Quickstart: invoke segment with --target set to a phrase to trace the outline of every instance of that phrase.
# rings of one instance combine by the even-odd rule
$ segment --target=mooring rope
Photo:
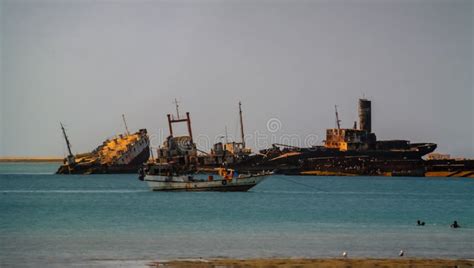
[[[279,177],[283,180],[296,184],[310,188],[316,190],[320,192],[328,192],[326,191],[325,191],[311,185],[305,184],[306,183],[297,182],[288,178],[286,178],[283,176]]]

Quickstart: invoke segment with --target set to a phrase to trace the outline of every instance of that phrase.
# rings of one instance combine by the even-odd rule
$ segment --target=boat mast
[[[61,122],[60,121],[61,128],[65,139],[69,154],[68,156],[73,156],[71,149],[71,147],[68,137],[64,128]]]
[[[225,141],[226,145],[228,142],[228,137],[227,126],[225,126]]]
[[[153,151],[153,149],[150,145],[150,148],[149,148],[152,161],[153,162],[155,162]]]
[[[244,130],[243,123],[242,111],[241,107],[241,103],[239,100],[239,111],[240,121],[241,133],[241,137],[242,147],[245,148]]]
[[[124,124],[127,136],[128,135],[130,135],[130,132],[129,132],[125,117],[124,113],[123,115],[122,113],[122,117]]]
[[[176,109],[177,119],[180,119],[179,110],[179,103],[175,97],[174,101],[174,105],[175,103]]]
[[[335,105],[335,109],[336,121],[337,129],[340,129],[340,124],[341,120],[339,118],[337,107],[337,105]]]

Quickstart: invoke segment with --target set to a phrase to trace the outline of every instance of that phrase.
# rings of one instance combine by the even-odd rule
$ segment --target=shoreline
[[[415,258],[407,258],[401,257],[395,259],[385,258],[387,259],[367,258],[320,258],[316,259],[296,258],[273,258],[251,259],[197,259],[185,260],[159,261],[149,263],[148,267],[164,267],[187,268],[195,267],[198,268],[215,268],[219,267],[224,268],[244,268],[261,267],[284,268],[297,267],[301,268],[318,267],[329,267],[333,268],[340,267],[413,267],[474,267],[474,259],[437,259]]]
[[[64,158],[54,157],[0,157],[0,163],[62,163]]]

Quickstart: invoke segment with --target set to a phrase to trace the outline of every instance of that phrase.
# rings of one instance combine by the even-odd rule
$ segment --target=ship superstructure
[[[169,135],[157,150],[157,157],[155,161],[147,164],[147,169],[152,173],[156,170],[169,169],[171,165],[175,169],[182,170],[206,170],[212,172],[218,167],[225,165],[230,165],[242,162],[247,159],[251,153],[251,148],[246,148],[241,105],[239,101],[239,113],[241,141],[239,142],[233,141],[219,142],[213,145],[212,149],[208,152],[198,149],[194,142],[190,114],[188,111],[185,117],[180,116],[177,100],[176,102],[176,116],[172,114],[167,114]],[[173,126],[179,123],[186,123],[188,135],[175,136]]]
[[[335,149],[343,154],[356,155],[360,153],[374,155],[380,158],[386,158],[391,159],[395,158],[406,159],[419,159],[426,154],[430,153],[436,149],[436,144],[432,143],[411,143],[407,140],[377,140],[375,133],[372,133],[371,110],[371,101],[366,99],[359,99],[359,129],[356,121],[353,128],[341,128],[339,118],[336,109],[336,116],[337,128],[326,129],[326,138],[323,145],[327,149]]]
[[[333,148],[342,151],[365,150],[375,149],[376,145],[376,135],[371,132],[371,102],[365,99],[359,99],[359,127],[358,129],[356,121],[353,128],[340,128],[340,121],[336,105],[336,122],[337,128],[329,129],[326,130],[326,139],[323,144],[327,148]]]
[[[169,131],[169,135],[163,143],[162,146],[157,149],[157,155],[156,164],[165,164],[172,163],[187,168],[194,169],[196,165],[198,152],[196,145],[194,142],[193,137],[190,114],[189,112],[186,112],[186,117],[183,118],[179,116],[179,112],[177,109],[177,116],[175,117],[171,114],[167,114]],[[186,123],[187,127],[188,133],[187,135],[179,136],[175,136],[173,130],[173,125],[179,123]]]
[[[227,139],[227,133],[226,136],[226,143],[220,142],[213,145],[213,147],[209,153],[205,153],[200,156],[199,161],[201,167],[217,167],[223,165],[231,165],[239,163],[249,158],[252,153],[251,149],[246,147],[243,119],[242,105],[239,101],[239,112],[240,134],[241,142],[231,141],[230,143]]]

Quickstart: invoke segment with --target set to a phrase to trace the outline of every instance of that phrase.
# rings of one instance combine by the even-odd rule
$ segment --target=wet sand
[[[233,259],[188,260],[180,260],[165,262],[155,262],[150,264],[150,267],[201,268],[250,268],[254,267],[263,268],[292,268],[296,267],[300,268],[319,267],[337,268],[342,267],[385,267],[389,268],[394,267],[457,267],[474,267],[474,260],[457,260],[435,259],[408,259],[403,258],[397,259],[348,259],[337,258],[333,259],[249,259],[245,260]]]

